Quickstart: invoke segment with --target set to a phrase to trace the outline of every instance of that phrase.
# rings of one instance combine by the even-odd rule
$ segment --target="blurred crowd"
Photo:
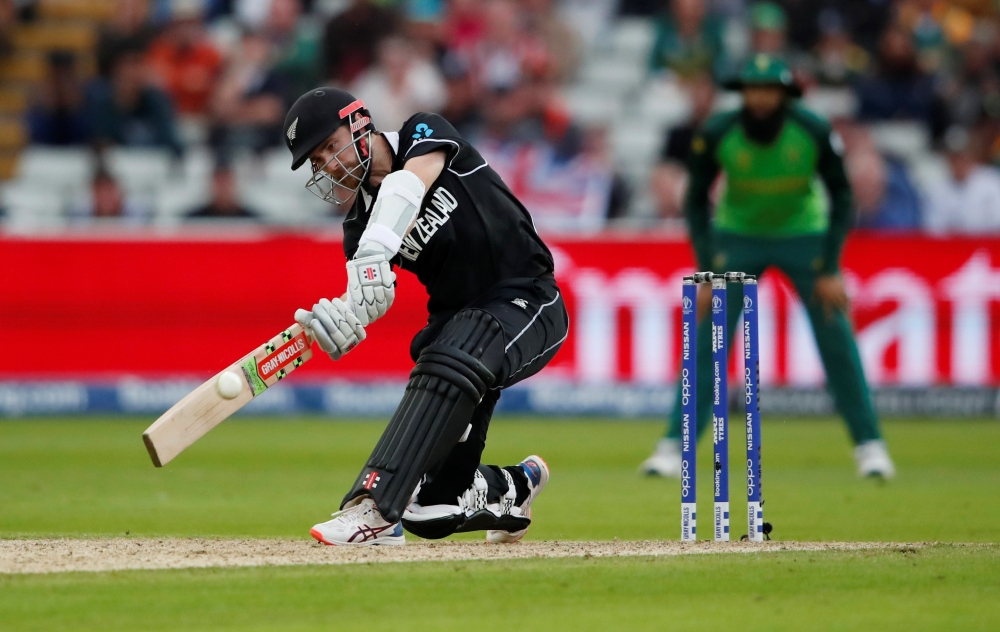
[[[668,12],[645,0],[623,0],[623,11],[653,17],[657,22],[657,38],[650,57],[650,73],[683,85],[691,100],[691,120],[669,131],[650,185],[661,217],[679,217],[687,178],[683,167],[694,128],[711,114],[716,95],[713,85],[733,75],[747,53],[762,52],[784,57],[807,94],[816,88],[849,94],[856,105],[852,111],[833,118],[834,127],[844,141],[846,164],[855,195],[858,226],[878,230],[924,230],[934,233],[1000,233],[1000,58],[1000,5],[989,0],[943,1],[929,0],[788,0],[754,3],[671,0]],[[941,175],[917,186],[911,169],[913,158],[879,148],[871,131],[896,122],[915,123],[928,134],[930,148],[945,159]]]
[[[628,220],[641,196],[650,201],[645,224],[679,223],[686,180],[684,163],[694,130],[719,104],[718,85],[756,51],[784,56],[805,90],[828,89],[851,95],[854,111],[833,121],[845,144],[847,164],[856,197],[859,226],[873,229],[979,233],[1000,230],[1000,4],[990,0],[782,0],[770,3],[738,0],[590,0],[581,4],[604,5],[608,16],[644,17],[656,25],[644,85],[672,83],[689,103],[687,120],[667,130],[652,175],[638,182],[621,177],[609,148],[616,121],[580,123],[565,98],[594,42],[564,10],[581,0],[116,0],[112,18],[99,26],[94,68],[86,68],[76,53],[56,50],[49,53],[44,79],[33,89],[25,123],[34,145],[90,147],[97,157],[91,198],[66,211],[73,216],[118,216],[139,222],[150,213],[142,200],[130,200],[99,157],[107,147],[159,147],[181,161],[194,145],[212,149],[211,200],[189,212],[191,217],[256,217],[256,211],[241,201],[232,162],[281,147],[281,124],[287,107],[303,92],[318,85],[340,85],[366,101],[380,130],[396,130],[414,111],[439,111],[478,147],[543,226],[564,230],[601,228],[606,222]],[[872,126],[902,120],[920,126],[945,166],[931,182],[916,182],[911,156],[893,155],[873,139]],[[35,20],[37,0],[0,0],[0,57],[10,50],[10,33],[17,23]]]

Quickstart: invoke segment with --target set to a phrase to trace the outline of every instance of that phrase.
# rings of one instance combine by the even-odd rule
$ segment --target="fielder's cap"
[[[778,4],[771,2],[761,2],[752,6],[750,13],[750,21],[754,30],[773,31],[784,31],[787,25],[787,18],[785,12]]]
[[[802,89],[795,81],[791,71],[787,64],[779,58],[767,54],[759,53],[749,60],[743,69],[738,78],[725,83],[724,88],[731,90],[741,90],[748,85],[775,85],[783,87],[788,95],[794,97],[802,97]]]
[[[355,113],[360,112],[363,118],[358,122],[362,125],[351,132],[366,128],[374,129],[370,121],[370,116],[362,101],[343,90],[330,87],[322,87],[310,91],[299,97],[289,110],[284,121],[284,140],[293,157],[292,170],[298,169],[308,158],[312,152],[342,125],[348,124]]]

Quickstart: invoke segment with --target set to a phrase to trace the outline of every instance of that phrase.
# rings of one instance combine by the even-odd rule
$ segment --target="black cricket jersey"
[[[400,170],[408,159],[442,150],[447,155],[443,172],[426,193],[415,225],[391,263],[416,274],[429,293],[428,311],[432,314],[459,311],[502,282],[552,277],[554,269],[552,256],[534,229],[529,213],[477,151],[440,114],[418,113],[408,119],[398,133],[383,133],[393,150],[392,172]],[[362,190],[344,221],[344,250],[348,259],[352,259],[368,222],[377,191]]]

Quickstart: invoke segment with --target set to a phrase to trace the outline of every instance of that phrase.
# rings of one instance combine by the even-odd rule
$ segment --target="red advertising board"
[[[292,323],[293,310],[345,291],[342,245],[334,235],[254,233],[226,237],[198,234],[28,238],[0,237],[0,379],[37,379],[69,377],[207,375],[228,364]],[[853,299],[853,317],[866,370],[873,383],[887,385],[1000,385],[1000,239],[954,239],[856,234],[849,239],[843,264]],[[675,379],[681,276],[691,270],[691,252],[682,237],[602,235],[593,237],[547,239],[557,260],[557,276],[571,314],[571,335],[545,374],[576,380],[661,384]],[[295,373],[301,378],[405,378],[412,364],[408,356],[409,339],[424,324],[426,295],[415,277],[401,272],[397,300],[387,317],[370,327],[367,340],[337,364],[320,355]],[[822,382],[823,376],[802,305],[779,275],[766,275],[760,287],[762,379],[771,384],[808,385]]]

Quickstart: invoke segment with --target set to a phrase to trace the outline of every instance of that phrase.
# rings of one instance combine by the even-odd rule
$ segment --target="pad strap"
[[[371,242],[378,243],[393,254],[397,253],[402,244],[402,238],[387,227],[377,224],[367,226],[359,241],[359,249]]]

